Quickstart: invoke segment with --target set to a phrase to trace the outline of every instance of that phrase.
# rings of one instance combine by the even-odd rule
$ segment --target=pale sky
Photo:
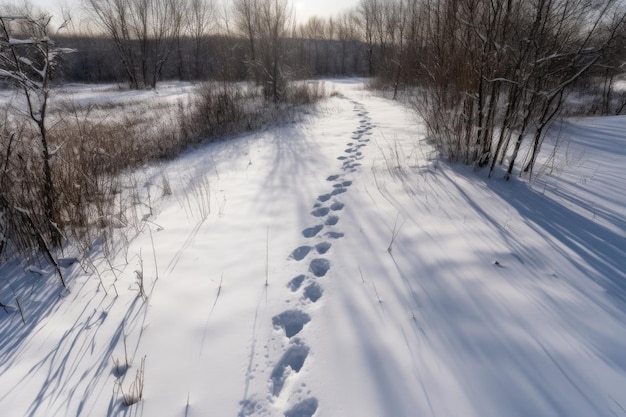
[[[304,21],[309,17],[315,15],[322,17],[327,17],[332,16],[351,8],[358,4],[360,0],[292,0],[294,5],[298,21]]]
[[[299,22],[305,21],[309,17],[315,15],[322,17],[327,17],[332,16],[353,7],[360,2],[357,0],[292,0],[296,15]],[[31,3],[53,14],[57,14],[59,0],[30,0]],[[60,1],[77,8],[80,9],[81,5],[81,0],[60,0]],[[222,0],[227,2],[229,0]]]

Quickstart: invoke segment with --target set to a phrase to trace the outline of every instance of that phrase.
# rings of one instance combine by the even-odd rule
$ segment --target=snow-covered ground
[[[494,178],[437,160],[414,116],[398,104],[366,92],[360,83],[346,80],[328,86],[340,93],[302,121],[197,149],[172,162],[145,170],[141,175],[152,200],[137,207],[143,230],[109,265],[99,253],[65,268],[71,291],[61,291],[51,268],[39,264],[43,277],[23,262],[0,268],[0,302],[8,305],[8,312],[0,311],[0,416],[34,416],[187,416],[387,417],[420,416],[613,416],[626,414],[626,117],[574,119],[560,125],[555,159],[548,158],[531,184]],[[123,393],[130,394],[143,368],[143,399],[130,407],[123,406]],[[100,276],[84,272],[91,262],[99,264]],[[137,288],[140,274],[145,288],[145,299]],[[16,299],[25,314],[23,325]],[[162,193],[168,183],[173,194]]]

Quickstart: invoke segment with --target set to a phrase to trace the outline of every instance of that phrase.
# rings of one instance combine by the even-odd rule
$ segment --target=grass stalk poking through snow
[[[220,278],[220,281],[216,296],[213,304],[211,308],[205,324],[202,340],[200,351],[200,355],[201,357],[202,353],[206,337],[207,330],[209,321],[215,308],[221,293],[223,278],[223,272]]]
[[[155,278],[155,282],[159,277],[157,259],[155,245],[152,231],[150,226],[148,226],[148,228],[150,236],[152,248],[154,261],[155,271],[156,276]]]
[[[22,308],[19,302],[19,300],[16,296],[16,304],[20,313],[21,318],[24,325],[26,324]]]
[[[145,369],[145,356],[141,359],[141,363],[138,369],[137,369],[134,381],[130,385],[128,391],[124,391],[121,382],[120,385],[120,390],[122,395],[122,399],[123,405],[128,406],[135,404],[141,400],[143,396],[144,383]]]
[[[392,247],[404,224],[404,219],[400,225],[398,225],[398,221],[400,217],[400,213],[398,213],[395,220],[391,238],[389,245],[387,249],[388,253],[392,255]]]
[[[269,226],[267,227],[266,240],[266,255],[265,274],[265,286],[267,287],[269,284]]]
[[[134,271],[136,275],[139,293],[138,295],[139,295],[145,303],[147,300],[147,295],[145,291],[144,280],[143,259],[141,254],[141,250],[140,249],[139,258],[139,269]]]

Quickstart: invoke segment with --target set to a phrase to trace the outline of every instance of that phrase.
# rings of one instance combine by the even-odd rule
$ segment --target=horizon
[[[320,0],[316,1],[308,0],[291,0],[297,23],[302,23],[311,17],[315,16],[326,18],[337,15],[356,6],[360,0],[341,0],[337,1],[331,0]],[[72,11],[79,11],[83,6],[83,0],[29,0],[33,5],[53,14],[54,19],[58,13],[60,4],[64,4],[71,7]],[[229,4],[233,0],[228,0]]]

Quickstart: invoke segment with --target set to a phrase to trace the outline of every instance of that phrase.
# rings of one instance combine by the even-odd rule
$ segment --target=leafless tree
[[[63,284],[65,283],[56,262],[51,253],[50,246],[59,246],[62,239],[59,223],[59,212],[56,206],[56,191],[51,166],[54,150],[50,148],[48,140],[47,114],[50,91],[50,81],[60,55],[69,51],[56,47],[48,34],[51,16],[45,13],[37,13],[27,9],[17,11],[25,14],[6,14],[4,9],[0,15],[0,77],[14,84],[22,91],[26,104],[26,112],[29,118],[37,127],[39,143],[43,176],[41,190],[41,199],[43,203],[43,222],[38,222],[32,208],[12,208],[29,222],[41,250],[45,252],[56,267]],[[0,209],[6,208],[6,202],[1,201]],[[10,157],[11,152],[7,149],[6,158]],[[5,169],[9,164],[4,162]]]
[[[248,40],[250,52],[249,67],[255,79],[262,87],[266,98],[276,101],[280,101],[284,95],[287,78],[285,63],[285,40],[292,32],[293,14],[288,0],[234,0],[234,17],[237,29]]]
[[[490,173],[508,157],[505,178],[510,178],[525,140],[530,139],[529,153],[520,171],[531,175],[547,129],[561,113],[566,96],[574,84],[601,64],[616,41],[616,33],[624,23],[624,6],[618,1],[591,2],[584,0],[535,0],[531,2],[519,0],[424,0],[419,7],[424,11],[410,14],[421,16],[421,29],[410,21],[408,28],[410,49],[420,50],[420,61],[415,68],[419,83],[425,87],[426,95],[421,105],[430,134],[445,156],[458,161],[479,166],[489,166]]]
[[[194,74],[196,78],[200,77],[202,72],[201,67],[203,52],[203,42],[216,24],[216,19],[215,15],[216,11],[214,0],[189,0],[189,7],[187,15],[187,26],[194,43]]]
[[[155,87],[159,79],[163,66],[169,57],[182,27],[183,19],[187,9],[186,0],[87,0],[90,12],[94,19],[109,36],[114,40],[122,65],[132,88],[140,88],[146,86]]]
[[[259,25],[258,19],[259,5],[259,0],[233,0],[233,17],[236,29],[247,40],[250,54],[249,57],[249,62],[252,63],[257,60],[256,46],[258,41]]]

